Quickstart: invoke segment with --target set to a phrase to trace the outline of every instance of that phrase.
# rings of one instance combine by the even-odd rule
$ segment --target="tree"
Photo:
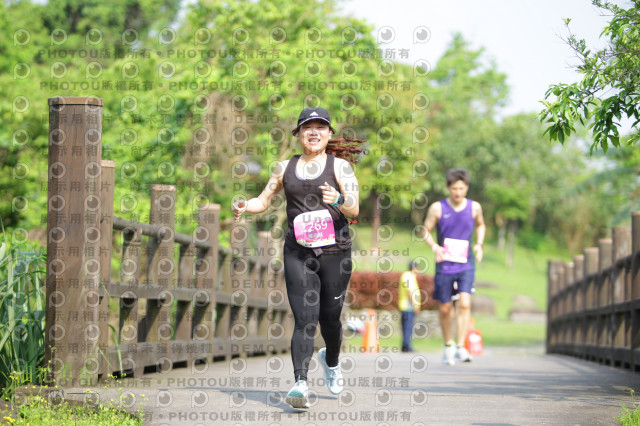
[[[230,198],[241,192],[253,196],[263,188],[275,164],[298,150],[296,141],[290,132],[302,107],[319,104],[331,111],[335,129],[342,135],[366,139],[370,153],[356,170],[361,181],[361,199],[365,199],[383,184],[403,182],[401,191],[383,190],[392,195],[394,204],[408,208],[413,192],[424,190],[429,182],[413,170],[417,158],[425,158],[426,138],[415,138],[416,128],[423,125],[421,103],[417,101],[413,68],[383,57],[370,27],[365,21],[338,15],[334,1],[314,0],[305,4],[288,0],[200,1],[189,4],[183,18],[174,21],[177,2],[166,0],[117,1],[113,13],[106,13],[102,4],[72,0],[52,0],[39,6],[23,0],[0,6],[0,54],[0,100],[0,152],[6,195],[0,198],[0,213],[8,226],[41,227],[46,216],[47,144],[46,97],[91,95],[104,98],[103,158],[116,161],[116,198],[115,215],[142,220],[147,210],[149,183],[178,184],[177,229],[189,233],[194,207],[203,202],[221,203],[223,219],[230,217]],[[16,210],[11,204],[24,193],[30,208]],[[10,103],[14,100],[27,100],[30,107],[18,112]],[[26,163],[30,171],[19,181],[11,175]],[[14,77],[20,64],[28,65],[29,76]],[[30,29],[20,50],[12,45],[23,38],[22,28]],[[273,222],[275,217],[267,213],[262,220]]]
[[[498,71],[495,63],[488,61],[482,49],[472,49],[470,43],[457,33],[431,74],[432,107],[429,112],[429,128],[433,135],[429,159],[431,166],[430,178],[434,184],[433,195],[446,195],[444,173],[448,168],[465,168],[470,171],[472,178],[469,195],[477,198],[483,191],[487,169],[494,161],[494,154],[487,149],[494,142],[497,126],[494,117],[497,108],[504,103],[508,90],[506,83],[506,75]]]
[[[601,202],[610,206],[610,221],[607,227],[620,226],[629,222],[632,212],[638,209],[640,205],[640,166],[640,151],[630,146],[626,146],[605,157],[603,153],[595,153],[594,158],[601,161],[601,167],[577,183],[571,191],[571,196],[582,196],[588,193],[598,192]]]
[[[323,106],[331,113],[334,126],[339,135],[358,137],[367,141],[365,148],[368,152],[356,167],[363,204],[359,221],[366,222],[371,216],[375,243],[383,211],[393,206],[409,209],[413,195],[426,189],[429,184],[425,175],[426,139],[420,132],[424,127],[424,112],[429,104],[427,94],[417,89],[413,68],[382,56],[369,25],[360,20],[340,16],[335,12],[335,1],[315,1],[302,3],[285,0],[229,2],[217,0],[195,4],[187,16],[186,35],[208,26],[216,34],[211,47],[230,52],[223,60],[210,61],[217,75],[210,80],[223,83],[225,88],[218,95],[240,101],[254,119],[250,124],[242,111],[233,113],[235,128],[243,127],[248,133],[247,142],[233,147],[231,156],[216,161],[255,164],[259,170],[258,175],[230,176],[217,181],[233,183],[235,194],[243,190],[251,197],[266,183],[274,165],[298,152],[298,142],[290,133],[302,108],[308,106]],[[225,171],[211,163],[211,169],[218,179]],[[232,193],[221,186],[217,195],[221,198]],[[281,223],[285,211],[279,208],[276,221]],[[268,211],[261,219],[273,220],[274,216]]]
[[[560,83],[550,86],[545,95],[544,108],[540,113],[540,119],[549,124],[547,129],[550,139],[563,143],[572,134],[576,132],[575,127],[577,123],[590,126],[594,135],[590,153],[599,148],[606,152],[610,144],[619,149],[621,140],[618,128],[623,117],[632,121],[632,132],[628,140],[628,144],[635,144],[640,138],[640,111],[639,107],[640,93],[640,0],[631,0],[632,5],[628,9],[600,0],[592,0],[593,5],[612,15],[610,23],[602,30],[601,36],[608,37],[608,47],[593,52],[584,40],[577,37],[569,31],[567,42],[575,52],[579,60],[577,71],[584,75],[580,82],[569,84]],[[565,24],[569,29],[570,19],[565,19]]]

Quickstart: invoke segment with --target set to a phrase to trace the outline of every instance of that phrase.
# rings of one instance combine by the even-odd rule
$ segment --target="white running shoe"
[[[288,393],[285,399],[285,402],[294,408],[310,408],[308,386],[306,380],[298,380]]]
[[[465,347],[458,347],[455,353],[455,359],[461,362],[471,362],[472,358],[468,351]]]
[[[343,377],[339,365],[334,367],[329,367],[326,361],[326,348],[321,348],[318,352],[318,359],[320,363],[324,367],[325,383],[328,389],[331,393],[336,395],[341,393],[343,389]]]
[[[444,364],[450,365],[454,365],[455,363],[454,356],[455,358],[456,352],[456,346],[452,344],[453,345],[445,346],[444,348],[442,362]]]

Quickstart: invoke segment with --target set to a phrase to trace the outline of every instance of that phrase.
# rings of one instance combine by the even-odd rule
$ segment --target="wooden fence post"
[[[640,370],[640,259],[639,255],[640,249],[640,212],[632,212],[632,262],[631,285],[632,320],[631,335],[632,367],[632,371],[636,371]]]
[[[244,283],[248,281],[250,268],[248,248],[249,230],[248,222],[242,221],[232,224],[230,235],[231,240],[230,244],[232,251],[231,280],[231,286],[230,290],[231,296],[230,306],[231,310],[230,327],[231,352],[233,355],[242,354],[246,354],[246,340],[248,336],[248,330],[245,319],[248,314],[248,292],[242,289]]]
[[[611,278],[609,275],[601,274],[597,282],[597,287],[595,297],[595,307],[601,307],[610,305],[611,285]],[[599,240],[599,254],[598,271],[601,272],[608,268],[612,265],[612,238],[603,238]]]
[[[573,257],[574,269],[574,276],[577,286],[575,296],[576,300],[574,305],[576,311],[580,311],[584,309],[584,254],[580,254]]]
[[[230,334],[231,310],[230,298],[231,280],[231,273],[232,254],[230,249],[222,250],[220,262],[219,285],[216,289],[216,315],[214,339],[214,357],[219,357],[230,358],[231,354],[231,350],[229,338]]]
[[[292,312],[289,308],[288,294],[286,288],[286,284],[284,276],[284,259],[280,258],[272,257],[269,263],[269,272],[275,281],[274,291],[270,291],[269,296],[270,303],[274,301],[277,306],[274,306],[275,313],[274,320],[282,326],[284,330],[284,336],[292,336],[295,323]],[[282,249],[285,236],[277,237],[277,233],[275,237],[273,230],[268,238],[271,244]],[[290,340],[285,337],[277,341],[276,348],[279,352],[287,351],[290,345]],[[270,297],[273,293],[275,297]]]
[[[140,377],[144,371],[144,364],[141,351],[138,351],[138,342],[143,333],[139,300],[136,292],[140,288],[142,237],[142,232],[140,228],[128,228],[122,233],[123,237],[122,258],[120,276],[122,283],[127,284],[129,289],[122,294],[119,303],[118,334],[114,338],[120,337],[119,345],[124,355],[122,360],[124,370],[133,370],[134,377]],[[117,354],[111,359],[116,359]]]
[[[612,231],[612,244],[613,256],[612,261],[614,264],[631,253],[631,228],[627,227],[614,227]],[[619,273],[614,278],[612,296],[613,303],[618,303],[629,299],[626,299],[625,290],[625,273]]]
[[[145,327],[143,342],[154,344],[149,346],[151,350],[147,352],[148,356],[152,356],[160,370],[172,368],[172,360],[168,345],[173,332],[170,320],[170,313],[173,296],[169,290],[174,287],[173,279],[175,270],[174,249],[175,194],[176,190],[175,186],[169,185],[153,184],[151,188],[151,199],[150,224],[161,226],[157,236],[148,240],[149,265],[148,270],[148,285],[159,286],[157,296],[148,298],[146,306]],[[147,361],[146,365],[153,364]]]
[[[554,315],[554,307],[555,303],[554,292],[555,283],[554,282],[556,278],[555,273],[555,261],[550,259],[547,263],[547,297],[548,301],[547,308],[547,322],[546,345],[546,353],[554,353],[556,349],[554,346],[553,338],[554,332],[555,334],[556,323]]]
[[[589,311],[593,309],[595,305],[594,298],[596,278],[594,276],[598,269],[598,248],[592,247],[584,249],[584,266],[585,288],[585,310]],[[594,316],[591,314],[584,317],[583,322],[585,341],[585,350],[584,355],[588,357],[592,356],[594,352],[592,348],[597,344],[596,339],[596,321]]]
[[[196,351],[196,358],[206,358],[211,361],[210,357],[214,352],[214,347],[216,304],[216,286],[218,282],[219,256],[218,249],[219,245],[220,219],[220,204],[207,204],[199,207],[198,214],[198,228],[196,232],[196,239],[210,242],[211,248],[205,251],[198,251],[198,258],[196,264],[196,288],[201,289],[208,300],[194,301],[194,314],[192,335],[195,340],[202,341],[202,347]]]
[[[575,312],[580,312],[584,310],[585,293],[584,274],[584,254],[575,255],[573,259],[574,263],[574,277],[576,282],[575,301]],[[585,344],[584,325],[581,318],[575,318],[574,323],[575,333],[574,356],[582,352]]]
[[[104,100],[97,98],[71,97],[55,97],[49,99],[49,143],[47,244],[45,360],[51,362],[53,381],[62,386],[75,385],[83,381],[96,381],[100,367],[96,363],[99,340],[98,313],[100,284],[99,239],[93,237],[100,234],[101,201],[100,197],[102,108]]]
[[[555,286],[554,291],[554,297],[556,301],[554,304],[554,317],[557,318],[564,314],[561,296],[561,292],[564,286],[565,282],[565,275],[564,262],[558,260],[555,268],[556,274],[556,278],[554,281]]]
[[[282,308],[288,304],[285,287],[281,281],[279,273],[280,271],[280,260],[275,256],[270,256],[265,273],[268,285],[267,300],[268,305],[267,312],[268,326],[266,335],[270,353],[280,353],[284,349],[284,345],[290,344],[286,340],[288,330],[286,323],[287,319],[283,314]],[[261,243],[270,250],[277,253],[277,246],[281,242],[277,239],[273,238],[273,230],[262,233]]]
[[[256,334],[262,338],[262,342],[265,342],[265,351],[268,353],[276,352],[275,346],[272,348],[269,340],[270,327],[273,322],[274,314],[273,307],[269,306],[268,299],[269,292],[275,286],[275,281],[269,271],[268,264],[270,259],[274,257],[276,249],[269,241],[269,232],[261,230],[258,234],[258,256],[259,263],[257,267],[258,271],[258,278],[262,285],[260,289],[255,294],[264,304],[264,308],[260,309],[258,315],[258,321]]]
[[[599,240],[599,274],[597,279],[596,306],[599,308],[597,312],[597,331],[598,360],[611,365],[613,356],[612,350],[613,334],[613,308],[611,304],[612,286],[612,273],[605,273],[605,270],[611,267],[612,263],[612,238],[604,238]]]
[[[107,286],[109,285],[111,273],[111,262],[113,238],[113,220],[114,198],[115,174],[115,162],[102,159],[101,164],[102,170],[100,194],[101,194],[101,205],[100,244],[99,253],[101,274],[100,275],[100,303],[98,309],[98,322],[100,333],[99,345],[100,353],[99,357],[100,369],[100,373],[103,379],[112,372],[109,363],[109,356],[108,352],[109,340],[109,305],[110,299]]]
[[[194,300],[182,300],[176,296],[175,319],[175,337],[174,342],[182,346],[186,352],[187,364],[191,369],[195,356],[194,351],[188,349],[192,338],[193,318],[193,312]],[[195,288],[194,269],[196,251],[194,239],[189,245],[180,244],[179,250],[178,273],[177,285],[174,289],[179,295],[180,290],[186,289]]]
[[[564,325],[563,342],[566,349],[564,353],[572,353],[575,333],[574,328],[574,321],[567,316],[574,311],[575,298],[574,296],[576,287],[574,286],[575,280],[574,274],[575,268],[573,262],[564,262],[564,283],[562,293],[562,299],[564,319],[563,320]]]
[[[583,253],[584,255],[584,275],[586,280],[585,291],[585,307],[587,310],[595,307],[595,280],[591,275],[597,272],[598,268],[598,257],[599,253],[598,248],[592,247],[584,249]]]
[[[620,312],[612,311],[612,342],[613,364],[623,363],[628,366],[631,365],[630,352],[624,348],[630,347],[630,343],[627,332],[631,326],[631,316],[630,312]],[[628,227],[614,227],[612,230],[612,261],[615,266],[631,253],[631,229]],[[620,266],[613,269],[611,297],[612,304],[618,304],[625,301],[625,289],[630,265]]]

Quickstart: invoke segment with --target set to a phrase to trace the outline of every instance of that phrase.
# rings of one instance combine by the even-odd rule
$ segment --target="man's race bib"
[[[469,241],[465,240],[461,240],[450,238],[445,238],[443,246],[444,250],[444,254],[443,259],[446,261],[458,263],[467,263],[468,257],[469,245]]]
[[[335,233],[333,221],[329,210],[320,210],[303,213],[295,217],[293,222],[295,238],[298,243],[303,246],[312,248],[325,246],[335,244]]]

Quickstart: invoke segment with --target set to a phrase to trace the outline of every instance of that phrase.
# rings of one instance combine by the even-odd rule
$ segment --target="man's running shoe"
[[[450,365],[454,365],[455,363],[454,356],[455,358],[456,352],[456,346],[452,344],[444,347],[442,362],[443,364]]]
[[[320,363],[324,369],[325,383],[328,389],[331,393],[336,395],[341,393],[343,389],[343,377],[339,365],[334,367],[329,367],[326,361],[326,348],[321,348],[318,352],[318,358]]]
[[[307,383],[305,380],[298,380],[288,393],[285,399],[285,402],[294,408],[310,408],[309,397],[309,393]]]
[[[473,361],[471,356],[466,348],[461,346],[462,347],[458,347],[455,353],[455,359],[461,362],[469,362]]]

